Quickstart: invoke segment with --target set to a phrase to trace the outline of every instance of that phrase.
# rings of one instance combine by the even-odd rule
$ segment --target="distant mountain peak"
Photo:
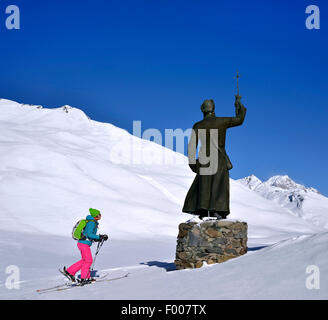
[[[287,175],[275,175],[267,180],[265,183],[270,185],[271,186],[272,186],[284,189],[293,189],[297,188],[306,189],[305,186],[298,184],[294,181]]]
[[[312,197],[313,193],[320,194],[317,190],[311,187],[307,187],[301,184],[298,184],[287,175],[276,175],[263,182],[253,174],[249,176],[238,180],[240,182],[263,197],[272,200],[289,209],[293,212],[298,215],[302,215],[302,211],[304,202],[310,197]]]
[[[266,184],[273,187],[280,188],[286,190],[310,192],[314,192],[319,193],[319,191],[311,187],[307,187],[301,184],[298,184],[287,175],[276,175],[263,182]]]
[[[263,182],[257,177],[253,174],[251,174],[251,175],[244,178],[237,180],[239,181],[250,188],[250,189],[254,189]]]

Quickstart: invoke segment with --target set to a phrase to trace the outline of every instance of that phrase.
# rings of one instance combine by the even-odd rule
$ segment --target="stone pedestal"
[[[176,255],[175,265],[177,269],[194,268],[200,268],[205,261],[207,264],[220,263],[247,253],[247,223],[243,222],[227,220],[210,220],[199,223],[193,222],[180,223],[179,228],[179,232],[177,240]]]

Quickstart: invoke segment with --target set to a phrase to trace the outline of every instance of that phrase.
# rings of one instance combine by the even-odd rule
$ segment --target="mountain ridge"
[[[164,237],[176,237],[178,224],[193,217],[181,212],[184,199],[194,177],[188,165],[187,157],[164,147],[154,142],[135,137],[126,131],[111,124],[90,120],[81,109],[73,108],[62,108],[51,109],[23,105],[9,100],[0,100],[0,151],[3,156],[0,159],[0,194],[3,200],[0,204],[0,228],[34,232],[43,232],[70,237],[72,225],[87,213],[89,207],[99,208],[103,213],[102,227],[116,239]],[[249,225],[250,238],[259,243],[274,242],[288,237],[292,234],[307,234],[324,231],[321,226],[310,224],[297,216],[293,216],[284,208],[268,199],[264,199],[251,190],[247,190],[231,178],[231,213],[229,218],[247,221]],[[136,154],[140,156],[140,162],[135,161]]]
[[[271,177],[265,181],[262,181],[253,174],[252,175],[236,180],[258,194],[267,199],[272,200],[284,207],[288,209],[291,213],[317,225],[324,225],[325,228],[328,228],[328,198],[323,195],[316,189],[312,187],[307,187],[294,181],[287,175],[276,175]]]

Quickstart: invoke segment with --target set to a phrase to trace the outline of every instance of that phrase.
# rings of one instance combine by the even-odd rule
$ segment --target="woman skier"
[[[75,263],[68,268],[64,267],[62,273],[69,279],[74,282],[76,281],[75,274],[81,269],[81,278],[80,285],[87,284],[95,280],[91,277],[90,272],[90,268],[92,264],[93,260],[90,247],[94,241],[97,242],[109,240],[107,234],[101,235],[97,235],[98,222],[101,218],[101,214],[99,210],[89,208],[90,215],[86,216],[87,223],[82,233],[82,239],[78,241],[77,245],[82,257],[79,261]]]

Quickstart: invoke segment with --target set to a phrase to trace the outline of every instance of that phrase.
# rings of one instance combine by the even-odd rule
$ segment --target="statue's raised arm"
[[[226,118],[227,124],[227,128],[241,125],[244,121],[246,114],[247,110],[243,104],[241,102],[241,96],[238,95],[240,94],[236,94],[235,97],[235,112],[236,116],[234,117],[230,117]]]

